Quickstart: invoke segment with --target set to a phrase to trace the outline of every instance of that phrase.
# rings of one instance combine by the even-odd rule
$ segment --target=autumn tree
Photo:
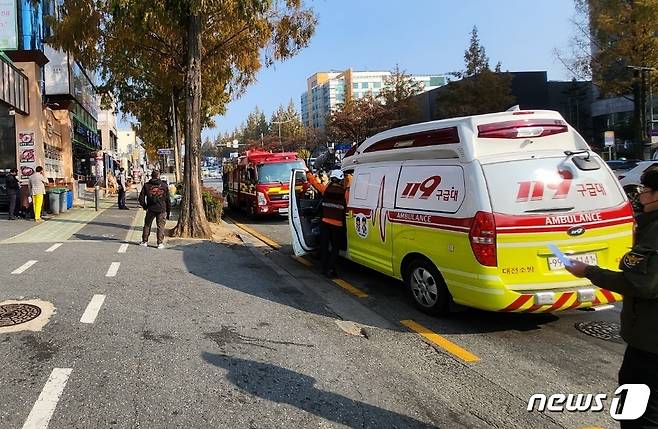
[[[491,70],[485,48],[481,45],[476,26],[472,31],[469,45],[464,54],[465,66],[464,70],[451,73],[452,76],[459,79],[449,83],[438,91],[436,116],[440,119],[454,117],[475,115],[503,111],[511,107],[515,100],[511,93],[511,84],[512,76],[508,73],[502,73],[500,62],[496,65],[495,70]]]
[[[418,106],[413,97],[423,91],[423,84],[419,81],[414,79],[411,75],[400,69],[399,65],[398,64],[389,76],[384,79],[384,85],[378,97],[385,105],[386,121],[387,127],[393,127],[411,124],[417,122],[420,114]]]
[[[350,99],[337,110],[328,115],[326,122],[326,127],[328,138],[333,141],[344,141],[360,143],[367,138],[383,130],[390,128],[389,123],[386,119],[386,108],[382,102],[371,95],[357,99]]]
[[[658,67],[658,0],[575,0],[577,13],[574,19],[575,34],[571,41],[570,52],[557,51],[558,57],[575,78],[593,81],[603,97],[620,96],[633,101],[633,138],[636,143],[649,143],[648,131],[647,95],[650,85],[652,91],[658,91],[658,75],[654,72]],[[635,156],[646,156],[639,144]],[[647,145],[644,152],[648,152]]]
[[[186,149],[184,167],[184,193],[179,221],[174,232],[179,236],[208,238],[211,232],[203,210],[200,182],[201,127],[210,124],[213,115],[222,114],[229,99],[239,97],[252,82],[262,66],[292,57],[307,44],[314,31],[316,20],[311,10],[303,7],[300,0],[273,1],[269,0],[174,0],[166,2],[151,0],[63,0],[62,8],[65,15],[60,22],[52,22],[55,34],[50,43],[71,53],[88,67],[99,69],[108,89],[114,92],[123,108],[123,96],[129,92],[134,99],[143,90],[157,95],[159,99],[164,99],[164,94],[173,94],[175,109],[182,112],[182,127]]]

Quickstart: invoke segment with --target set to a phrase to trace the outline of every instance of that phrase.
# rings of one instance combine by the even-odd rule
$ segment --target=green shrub
[[[202,194],[204,210],[208,221],[215,223],[219,223],[221,220],[223,210],[224,202],[223,196],[218,192],[211,188],[204,187],[202,190]]]

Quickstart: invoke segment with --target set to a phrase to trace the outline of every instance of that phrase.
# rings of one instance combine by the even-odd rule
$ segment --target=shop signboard
[[[64,52],[60,50],[56,50],[46,43],[44,46],[44,53],[50,61],[44,66],[45,92],[47,95],[70,94],[69,75],[69,62],[68,55]]]
[[[174,149],[166,148],[160,148],[158,149],[157,150],[157,154],[163,156],[168,156],[172,154],[173,150]]]
[[[27,179],[35,172],[36,164],[36,151],[34,139],[34,132],[20,132],[18,141],[19,149],[19,167],[21,179]]]
[[[0,50],[18,50],[17,8],[17,4],[16,0],[0,0]]]

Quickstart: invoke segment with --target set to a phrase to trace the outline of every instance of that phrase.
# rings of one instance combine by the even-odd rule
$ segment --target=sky
[[[299,111],[301,94],[306,90],[306,79],[315,72],[333,70],[391,70],[399,63],[400,68],[412,74],[441,74],[463,69],[463,54],[468,45],[471,31],[474,25],[478,27],[481,43],[486,49],[492,67],[501,60],[503,70],[518,71],[547,70],[549,80],[567,80],[571,77],[558,60],[554,50],[567,48],[574,31],[572,21],[575,13],[573,0],[405,0],[305,0],[305,4],[313,8],[318,18],[316,32],[308,46],[293,58],[260,71],[258,79],[240,99],[230,102],[226,114],[215,118],[217,127],[203,130],[203,137],[213,138],[219,133],[232,130],[239,126],[256,106],[265,112],[268,119],[280,104],[287,105],[292,98]]]

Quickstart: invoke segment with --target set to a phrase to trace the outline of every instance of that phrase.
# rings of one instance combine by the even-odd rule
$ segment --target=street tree
[[[417,122],[420,112],[418,106],[413,97],[423,91],[423,84],[415,79],[400,68],[397,64],[389,76],[385,78],[384,85],[379,94],[378,98],[384,103],[386,115],[386,122],[388,127],[393,127],[405,125]]]
[[[556,51],[558,57],[575,78],[586,80],[592,79],[603,97],[614,96],[621,96],[633,101],[633,138],[636,143],[645,143],[649,141],[646,112],[648,87],[653,91],[658,91],[658,20],[658,0],[574,0],[577,13],[573,21],[575,30],[568,52]],[[638,144],[636,156],[642,156],[642,148]]]
[[[481,45],[476,26],[472,31],[469,46],[464,54],[465,66],[464,70],[451,73],[452,77],[460,79],[449,82],[445,87],[438,90],[437,103],[437,110],[434,114],[438,119],[482,114],[506,110],[511,107],[515,100],[511,92],[512,75],[501,71],[502,66],[498,62],[493,72],[489,66],[489,59],[486,54],[485,48]]]
[[[333,141],[343,141],[360,143],[367,138],[383,130],[390,128],[390,123],[385,107],[382,102],[371,95],[368,95],[362,98],[349,100],[339,107],[339,109],[329,114],[326,121],[326,128],[328,138]]]
[[[301,4],[301,0],[173,0],[166,2],[151,0],[62,0],[63,18],[58,22],[53,22],[55,36],[49,41],[57,47],[70,52],[90,68],[98,68],[109,90],[113,91],[122,105],[124,91],[138,96],[143,88],[154,93],[173,95],[175,108],[181,111],[183,133],[186,146],[184,168],[184,193],[179,220],[174,232],[178,236],[208,238],[211,232],[203,210],[200,182],[200,154],[202,126],[211,124],[214,115],[223,113],[227,102],[242,95],[262,67],[293,56],[308,43],[314,31],[316,19],[312,11]]]

